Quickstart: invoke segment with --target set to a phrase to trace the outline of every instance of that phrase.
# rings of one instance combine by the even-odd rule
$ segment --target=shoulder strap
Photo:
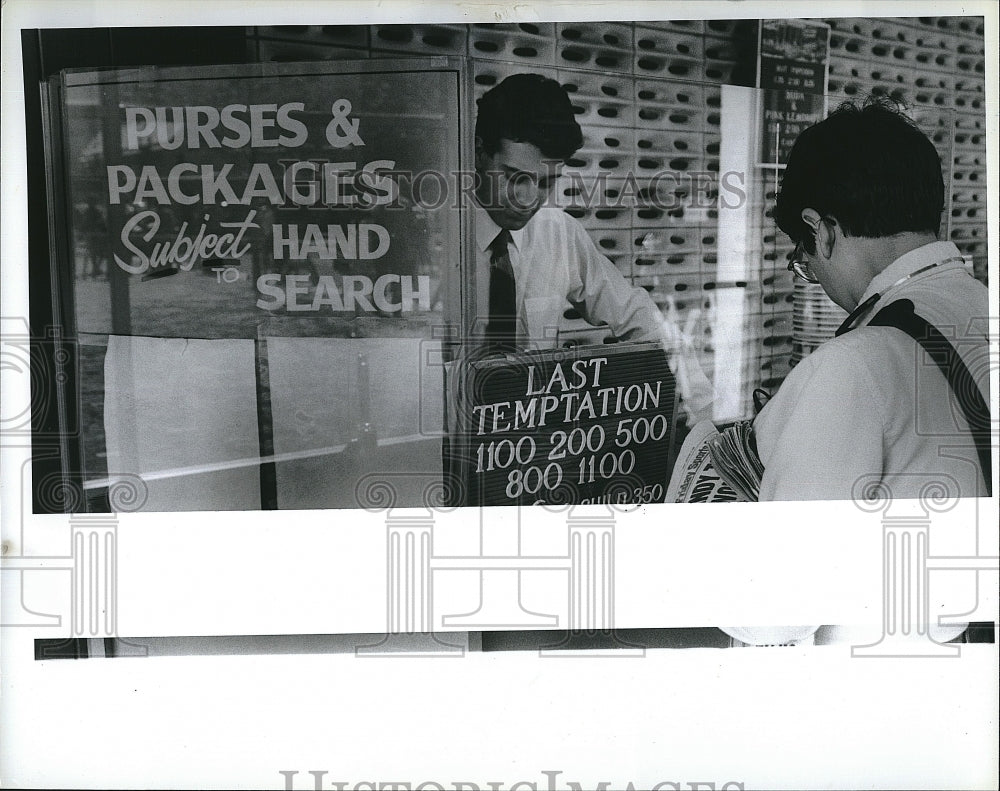
[[[948,382],[969,425],[975,444],[988,495],[992,495],[992,466],[990,440],[990,416],[988,406],[985,402],[975,381],[957,351],[938,329],[916,313],[912,301],[903,299],[895,301],[880,310],[870,322],[869,326],[886,326],[900,329],[919,343],[939,367]]]

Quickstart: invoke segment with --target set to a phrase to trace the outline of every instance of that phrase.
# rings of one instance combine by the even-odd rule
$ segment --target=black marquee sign
[[[467,432],[460,444],[468,492],[476,505],[548,504],[618,504],[662,502],[669,473],[668,465],[674,430],[676,387],[662,347],[654,343],[638,343],[533,352],[470,363],[464,415]]]

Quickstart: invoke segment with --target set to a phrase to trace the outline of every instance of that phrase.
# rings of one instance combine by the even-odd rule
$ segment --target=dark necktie
[[[490,263],[489,319],[486,331],[487,344],[491,352],[508,352],[516,350],[516,290],[514,276],[510,258],[508,245],[512,240],[510,232],[505,229],[500,232],[489,246],[490,254]]]

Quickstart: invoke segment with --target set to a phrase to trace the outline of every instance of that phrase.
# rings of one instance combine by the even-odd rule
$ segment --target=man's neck
[[[857,238],[856,242],[860,253],[859,260],[863,262],[865,277],[857,283],[855,298],[859,298],[873,278],[899,258],[915,249],[936,241],[937,237],[932,233],[908,232],[888,237],[880,237],[871,239]]]
[[[929,233],[906,233],[874,240],[879,243],[881,258],[887,263],[879,271],[892,262],[909,252],[937,240],[936,234]]]

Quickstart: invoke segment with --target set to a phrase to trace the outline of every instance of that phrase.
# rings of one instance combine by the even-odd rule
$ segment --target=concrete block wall
[[[750,199],[761,202],[762,250],[759,272],[745,281],[731,281],[717,259],[717,209],[701,205],[715,197],[711,187],[698,197],[693,179],[678,180],[669,209],[624,205],[619,199],[629,173],[640,190],[657,188],[649,177],[665,170],[678,174],[718,174],[721,85],[755,84],[756,20],[676,20],[656,22],[460,24],[248,27],[249,59],[264,62],[448,55],[468,58],[477,97],[511,73],[534,70],[559,80],[570,93],[585,135],[584,146],[568,165],[558,201],[584,224],[598,245],[628,278],[647,289],[662,309],[676,311],[681,320],[697,316],[691,326],[702,363],[711,376],[717,339],[716,295],[720,289],[742,289],[746,316],[739,343],[745,344],[740,387],[747,395],[733,419],[750,414],[749,392],[754,386],[776,387],[789,370],[792,353],[792,282],[783,262],[791,247],[770,221],[774,188],[763,181]],[[956,242],[984,280],[986,261],[986,170],[984,92],[985,49],[981,17],[917,17],[911,18],[830,18],[829,106],[872,93],[887,93],[907,103],[915,120],[931,136],[941,153],[948,200],[942,233]],[[565,336],[572,342],[600,342],[607,334],[568,314]],[[601,198],[583,202],[581,184]]]

